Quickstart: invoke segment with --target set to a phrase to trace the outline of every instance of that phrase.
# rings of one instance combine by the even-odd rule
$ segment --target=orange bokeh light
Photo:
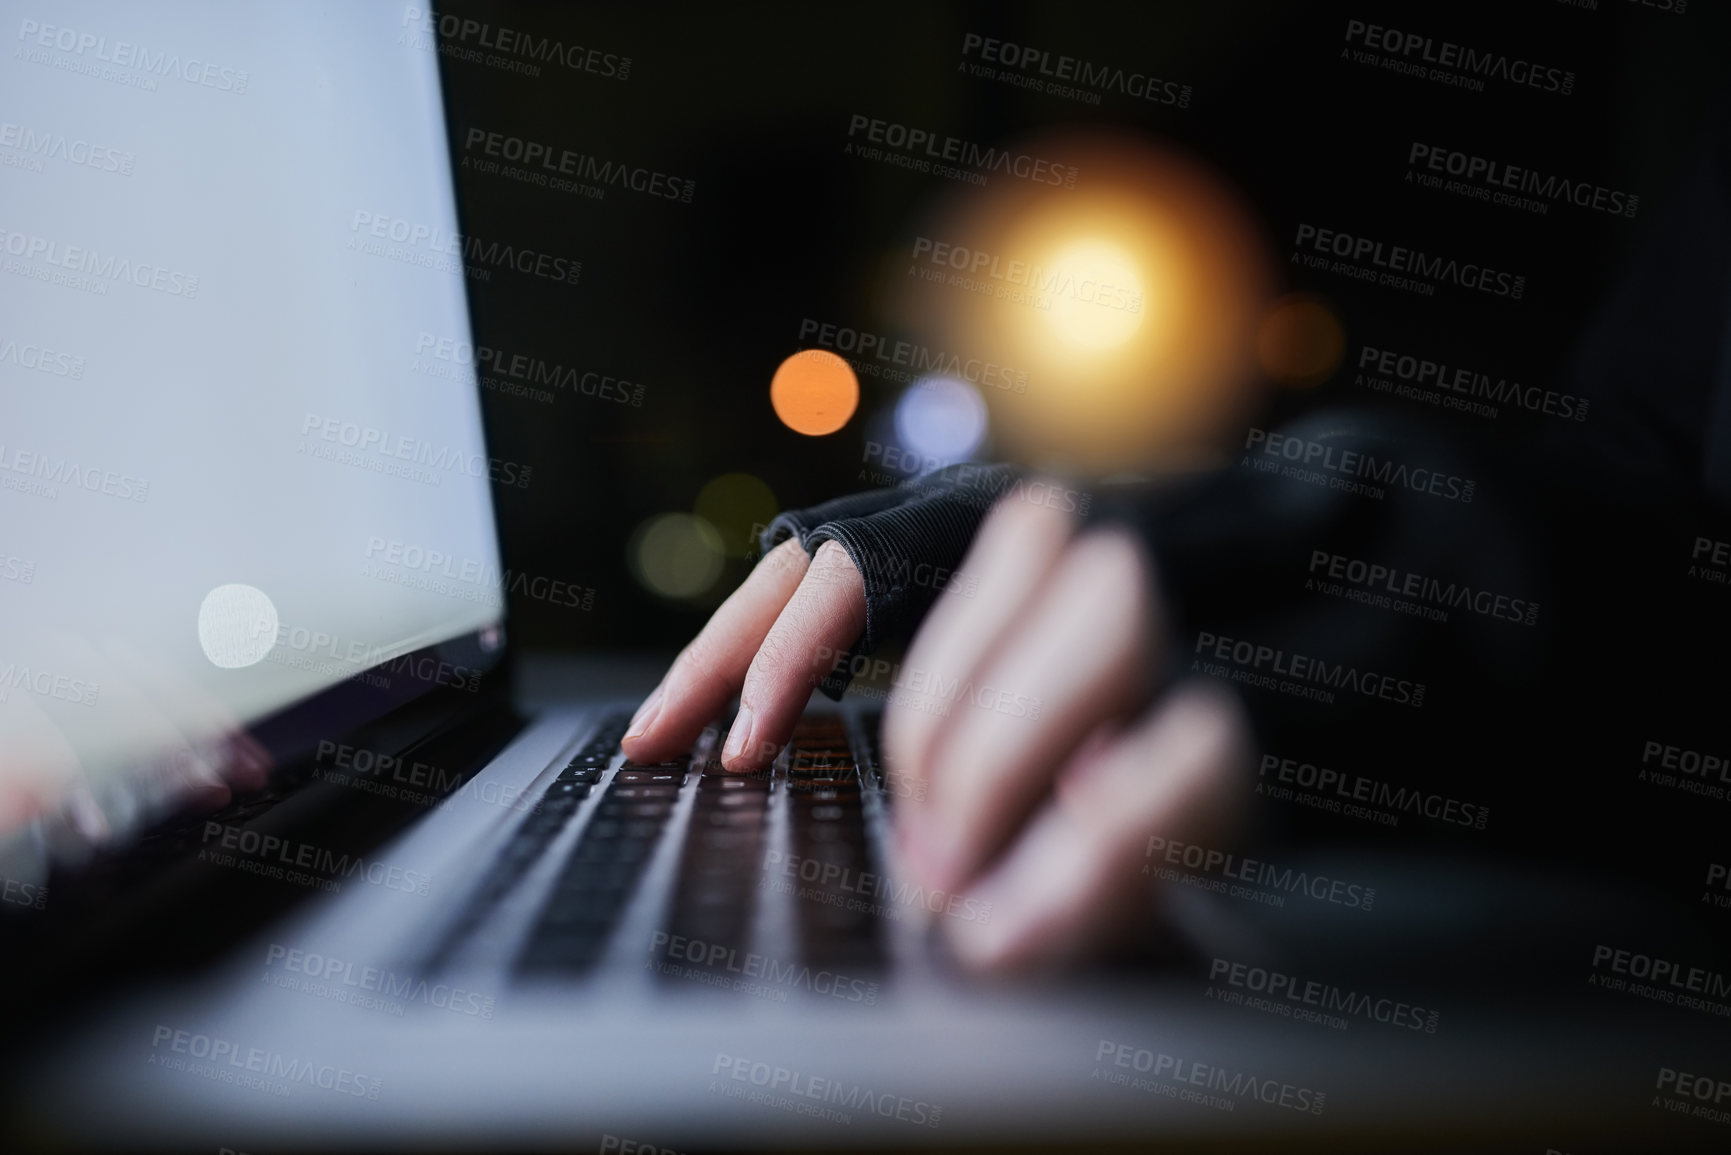
[[[810,436],[824,436],[844,427],[856,410],[859,402],[859,385],[853,370],[843,358],[826,350],[806,349],[787,357],[777,369],[770,386],[771,403],[779,419],[795,432]]]
[[[1291,294],[1275,302],[1263,319],[1257,334],[1257,357],[1265,374],[1280,385],[1307,387],[1328,380],[1340,366],[1346,345],[1345,334],[1334,312],[1320,300],[1307,294]]]

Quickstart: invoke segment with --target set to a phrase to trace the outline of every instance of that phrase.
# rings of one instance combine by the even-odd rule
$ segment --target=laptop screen
[[[403,37],[400,5],[329,3],[241,6],[212,21],[207,4],[53,3],[11,17],[0,91],[0,667],[0,806],[17,819],[81,788],[107,806],[136,767],[193,756],[226,733],[347,680],[388,680],[404,654],[499,623],[504,602],[489,486],[503,465],[488,458],[472,373],[459,370],[470,341],[464,266],[434,52]]]

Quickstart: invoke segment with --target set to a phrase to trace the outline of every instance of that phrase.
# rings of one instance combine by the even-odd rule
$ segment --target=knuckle
[[[831,540],[822,543],[811,560],[806,577],[807,582],[821,583],[825,586],[852,582],[858,585],[861,581],[858,570],[849,554],[838,542]]]
[[[1054,589],[1069,597],[1081,597],[1131,628],[1137,636],[1148,621],[1153,602],[1153,571],[1140,546],[1124,531],[1113,528],[1089,531],[1077,538],[1066,551],[1054,580]]]
[[[988,581],[1006,558],[1044,556],[1060,548],[1074,530],[1071,514],[1050,506],[1036,503],[1013,492],[998,499],[986,516],[963,563],[962,569],[978,572],[982,581]]]
[[[1236,697],[1218,687],[1199,687],[1192,708],[1201,756],[1211,763],[1221,765],[1245,763],[1253,758],[1255,744],[1241,704]]]
[[[1129,590],[1139,587],[1143,579],[1144,562],[1140,549],[1125,531],[1114,528],[1104,528],[1089,531],[1079,536],[1066,555],[1065,565],[1068,570],[1079,570],[1098,582],[1106,584],[1116,590]]]
[[[1017,528],[1036,527],[1047,532],[1069,528],[1073,520],[1072,514],[1059,504],[1034,498],[1034,494],[1048,494],[1054,490],[1062,491],[1062,486],[1045,478],[1037,477],[1002,497],[993,506],[990,517]]]
[[[1035,508],[1012,497],[1002,497],[994,503],[982,525],[982,532],[994,536],[1014,533],[1031,523],[1036,515]]]
[[[686,684],[700,683],[712,677],[716,673],[718,656],[714,649],[714,642],[704,634],[700,634],[682,650],[676,658],[670,672],[672,677]]]
[[[780,577],[785,574],[801,574],[806,572],[810,563],[807,555],[797,538],[790,537],[769,551],[753,570],[752,577],[764,576],[761,580]]]
[[[852,563],[847,551],[838,540],[828,539],[820,544],[814,558],[814,564],[826,564],[833,565],[839,562],[844,562],[851,567]]]
[[[792,599],[801,637],[832,640],[839,644],[850,642],[863,629],[865,605],[863,581],[846,555],[842,554],[840,563],[816,561]],[[806,648],[818,649],[814,643]]]
[[[814,655],[813,647],[796,642],[790,632],[778,623],[764,639],[751,663],[746,676],[746,692],[754,695],[783,686],[791,679],[798,677],[803,664],[808,678]]]
[[[1180,686],[1167,705],[1152,712],[1142,723],[1139,746],[1151,757],[1195,773],[1212,775],[1252,766],[1257,746],[1241,703],[1232,692],[1222,687],[1190,683]]]

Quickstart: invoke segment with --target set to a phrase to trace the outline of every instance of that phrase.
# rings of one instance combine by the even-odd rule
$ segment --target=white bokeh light
[[[205,596],[199,608],[197,628],[200,645],[208,659],[219,668],[236,669],[252,666],[262,660],[275,644],[280,619],[274,603],[264,592],[250,585],[234,583],[216,587]]]
[[[924,378],[907,390],[896,403],[894,419],[897,438],[903,448],[919,456],[921,473],[971,458],[983,441],[987,425],[987,408],[979,393],[967,382],[945,377]]]

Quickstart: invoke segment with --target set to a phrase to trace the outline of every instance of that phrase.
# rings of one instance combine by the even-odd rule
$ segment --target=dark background
[[[1450,510],[1457,542],[1527,536],[1549,567],[1543,583],[1510,583],[1546,606],[1541,631],[1510,630],[1507,658],[1455,664],[1436,652],[1475,623],[1440,625],[1392,665],[1432,685],[1426,709],[1305,710],[1253,691],[1263,749],[1489,805],[1495,819],[1483,835],[1407,819],[1396,831],[1279,802],[1257,808],[1262,844],[1360,840],[1377,853],[1514,854],[1583,888],[1579,909],[1537,912],[1520,905],[1409,939],[1374,967],[1457,967],[1578,983],[1606,923],[1642,912],[1670,922],[1637,935],[1649,949],[1708,962],[1731,951],[1731,922],[1702,903],[1701,869],[1724,844],[1724,804],[1636,780],[1646,741],[1722,750],[1726,590],[1684,575],[1694,534],[1731,540],[1723,515],[1698,500],[1607,516],[1563,493],[1584,490],[1623,418],[1602,406],[1580,425],[1505,405],[1493,421],[1377,394],[1352,381],[1363,345],[1395,349],[1548,389],[1579,393],[1586,339],[1611,329],[1602,310],[1620,279],[1681,207],[1684,179],[1722,108],[1730,28],[1722,5],[1691,4],[1683,14],[1625,0],[1587,8],[1545,0],[1466,4],[1364,3],[757,5],[741,8],[449,4],[449,13],[631,57],[628,80],[543,66],[537,78],[444,56],[442,67],[464,230],[582,258],[577,288],[507,274],[471,283],[477,342],[643,383],[641,408],[561,393],[552,405],[483,392],[494,455],[534,466],[532,487],[495,489],[507,565],[595,589],[589,613],[517,597],[508,608],[520,651],[675,651],[749,570],[736,558],[707,596],[682,603],[659,598],[635,580],[625,558],[632,529],[661,511],[688,511],[706,480],[739,469],[765,479],[785,510],[861,489],[862,451],[901,389],[862,374],[860,413],[836,435],[809,439],[785,429],[769,407],[768,383],[808,316],[941,345],[940,334],[883,314],[873,281],[887,253],[903,257],[956,187],[952,182],[843,154],[855,112],[995,146],[1066,128],[1114,127],[1178,147],[1211,167],[1252,206],[1283,290],[1315,293],[1342,321],[1347,352],[1333,377],[1307,390],[1275,390],[1258,423],[1272,428],[1310,409],[1377,408],[1515,464],[1512,531],[1483,502]],[[1520,301],[1443,285],[1429,298],[1304,268],[1290,260],[1302,221],[1526,275]],[[460,168],[472,126],[659,170],[697,182],[691,205],[613,190],[597,202]],[[1423,188],[1404,179],[1415,140],[1640,196],[1634,219],[1557,201],[1543,216]],[[1190,85],[1192,103],[1180,109],[1107,91],[1097,106],[970,76],[960,69],[969,32]],[[1480,93],[1368,66],[1343,55],[1351,18],[1573,72],[1568,96],[1488,78]],[[1456,953],[1513,932],[1522,945],[1493,959]],[[1360,626],[1420,632],[1366,609]],[[1625,322],[1618,340],[1639,351],[1645,330]],[[1627,882],[1665,898],[1627,898]]]
[[[513,642],[527,651],[674,651],[749,569],[736,558],[704,599],[670,602],[639,585],[626,562],[631,531],[655,513],[689,510],[705,481],[734,470],[764,478],[787,509],[860,488],[862,446],[901,389],[863,376],[860,413],[839,433],[814,440],[786,430],[769,408],[768,383],[808,315],[920,341],[934,335],[882,314],[871,281],[886,253],[903,253],[955,185],[843,154],[850,115],[861,113],[995,146],[1064,127],[1114,126],[1181,147],[1220,173],[1255,208],[1286,289],[1316,293],[1343,321],[1347,355],[1334,377],[1308,390],[1278,394],[1259,422],[1274,426],[1309,408],[1381,406],[1454,439],[1496,443],[1515,461],[1529,444],[1536,487],[1559,439],[1606,432],[1508,408],[1491,422],[1381,396],[1352,384],[1356,351],[1370,343],[1566,391],[1605,295],[1678,204],[1678,183],[1721,105],[1730,28],[1723,6],[1696,0],[1683,15],[1640,3],[1235,3],[657,6],[448,3],[443,12],[632,59],[627,80],[542,63],[536,76],[442,55],[441,67],[464,232],[584,261],[576,287],[504,272],[468,281],[478,344],[643,385],[641,407],[558,390],[552,404],[482,391],[493,456],[533,467],[532,485],[494,488],[507,567],[594,589],[590,610],[510,594]],[[1341,962],[1342,919],[1315,919],[1333,980],[1424,993],[1477,983],[1490,1009],[1539,993],[1583,998],[1592,950],[1603,941],[1731,974],[1731,910],[1702,904],[1701,868],[1725,860],[1726,805],[1635,780],[1645,741],[1723,752],[1727,590],[1683,577],[1693,534],[1731,540],[1723,513],[1682,502],[1644,533],[1588,509],[1543,523],[1555,584],[1536,591],[1549,625],[1545,671],[1478,683],[1480,670],[1413,663],[1435,692],[1431,705],[1295,719],[1268,749],[1388,782],[1490,806],[1487,833],[1404,817],[1398,831],[1268,801],[1259,843],[1353,842],[1344,875],[1386,885],[1372,937]],[[128,904],[115,948],[29,956],[6,943],[0,958],[53,973],[55,1001],[16,1009],[21,1017],[89,1002],[86,969],[187,968],[218,940],[271,916],[251,875],[220,872],[217,899]],[[1299,222],[1320,224],[1526,274],[1527,293],[1515,302],[1446,287],[1422,298],[1290,264]],[[1402,181],[1415,139],[1640,195],[1634,220],[1557,202],[1543,217],[1428,190]],[[1342,59],[1347,19],[1379,23],[1574,72],[1567,97],[1496,81],[1473,93]],[[474,127],[694,180],[690,205],[611,188],[597,201],[462,168]],[[1191,105],[1171,108],[1110,92],[1092,106],[959,72],[969,32],[1188,84]],[[1722,1057],[1723,1020],[1607,994],[1597,1008],[1652,1010],[1654,1052],[1630,1056],[1632,1089],[1684,1034]],[[342,797],[317,845],[343,846],[383,828],[380,800]],[[1566,886],[1518,893],[1480,866],[1519,855]],[[436,765],[480,765],[505,738],[492,730],[449,738],[470,747],[420,755]],[[1416,894],[1400,855],[1454,859],[1450,886]],[[90,883],[89,903],[57,882],[51,920],[109,902],[119,869]],[[1491,527],[1485,502],[1449,514]],[[1712,1130],[1681,1119],[1676,1133],[1706,1143]],[[1594,1150],[1593,1138],[1558,1129],[1573,1151]],[[11,1060],[37,1058],[22,1028]],[[421,812],[405,802],[384,818],[407,823]],[[169,903],[179,920],[151,921]]]
[[[642,384],[641,408],[561,391],[551,405],[487,390],[483,400],[495,456],[533,466],[533,485],[495,489],[508,566],[595,589],[590,613],[518,597],[509,606],[514,642],[528,650],[674,648],[690,636],[749,564],[735,559],[707,597],[671,602],[641,587],[625,563],[631,529],[659,511],[687,511],[707,479],[741,469],[765,479],[785,509],[858,489],[863,443],[900,388],[863,376],[860,412],[840,433],[813,439],[786,430],[768,406],[768,381],[809,315],[919,340],[922,334],[875,313],[870,274],[886,252],[905,249],[953,183],[843,154],[850,114],[859,112],[996,146],[1043,130],[1106,124],[1181,146],[1235,184],[1258,215],[1287,287],[1318,293],[1346,328],[1347,357],[1331,381],[1277,407],[1380,400],[1350,382],[1360,342],[1428,355],[1548,388],[1562,388],[1569,354],[1615,274],[1664,213],[1718,93],[1728,40],[1721,6],[1696,3],[1681,15],[1624,0],[1601,0],[1596,10],[1540,0],[1488,4],[1147,3],[1134,5],[862,4],[714,6],[442,4],[443,12],[632,58],[627,80],[542,63],[535,77],[452,57],[441,58],[454,159],[475,126],[696,181],[690,205],[611,188],[600,201],[457,168],[464,231],[572,256],[585,262],[576,288],[503,272],[470,283],[477,343]],[[1287,264],[1302,220],[1526,273],[1527,293],[1518,303],[1448,288],[1426,299]],[[1420,188],[1402,180],[1415,139],[1640,195],[1634,220],[1557,202],[1543,217]],[[1491,79],[1475,93],[1341,59],[1349,17],[1574,71],[1575,91],[1566,97]],[[969,31],[1190,85],[1191,106],[1177,109],[1107,91],[1097,106],[966,75],[958,69]],[[1466,421],[1480,437],[1525,438],[1545,419],[1513,409],[1491,423],[1383,399],[1422,422]]]

